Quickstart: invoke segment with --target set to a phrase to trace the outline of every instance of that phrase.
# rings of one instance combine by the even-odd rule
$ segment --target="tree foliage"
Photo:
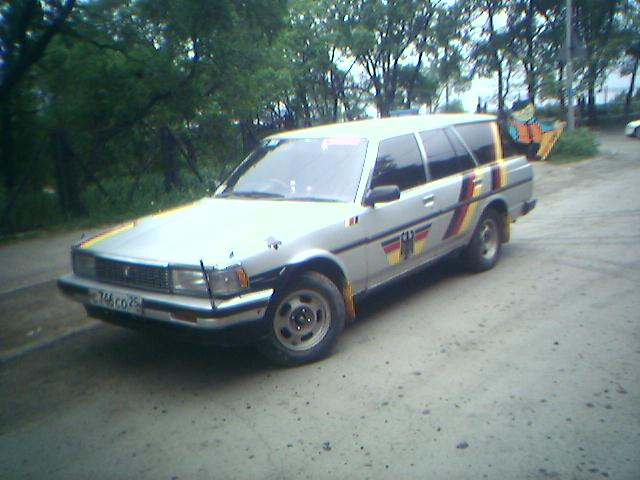
[[[0,6],[0,226],[5,233],[106,212],[139,213],[182,198],[201,195],[209,186],[209,181],[242,157],[261,137],[276,130],[365,117],[372,114],[389,115],[393,110],[424,106],[430,111],[460,111],[461,103],[454,97],[466,89],[474,75],[495,78],[498,108],[502,111],[513,91],[524,86],[530,99],[564,98],[564,2],[550,0],[192,0],[10,0]],[[631,77],[627,106],[631,103],[638,66],[639,6],[631,0],[574,0],[575,30],[585,53],[577,58],[577,88],[587,93],[591,109],[597,88],[614,66]]]

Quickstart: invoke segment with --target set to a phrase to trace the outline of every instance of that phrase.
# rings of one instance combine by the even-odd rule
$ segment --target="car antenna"
[[[207,292],[209,296],[211,307],[213,309],[215,309],[215,305],[213,297],[209,279],[209,276],[206,270],[203,262],[201,258],[200,263],[200,264],[204,278],[206,282]]]

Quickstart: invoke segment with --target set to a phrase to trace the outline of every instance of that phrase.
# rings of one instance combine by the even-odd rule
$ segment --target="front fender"
[[[306,251],[299,253],[292,257],[282,270],[279,281],[279,286],[286,284],[295,273],[308,269],[314,269],[328,276],[340,289],[344,281],[348,279],[346,266],[336,255],[326,250],[320,249],[311,249]]]

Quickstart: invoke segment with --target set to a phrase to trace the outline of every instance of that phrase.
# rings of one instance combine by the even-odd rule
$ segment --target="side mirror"
[[[364,199],[364,205],[369,206],[373,206],[378,203],[387,203],[396,200],[400,198],[400,188],[396,185],[384,185],[382,186],[375,187],[367,192]]]

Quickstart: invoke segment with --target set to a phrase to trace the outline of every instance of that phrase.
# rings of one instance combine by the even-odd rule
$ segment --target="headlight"
[[[72,256],[73,270],[75,274],[81,277],[94,278],[96,277],[96,261],[95,256],[87,253],[81,252],[73,252]]]
[[[239,265],[234,265],[225,269],[219,270],[208,270],[209,281],[213,296],[219,295],[225,296],[239,293],[249,287],[249,278],[245,270]]]
[[[249,285],[249,279],[244,269],[239,265],[234,265],[224,269],[206,269],[209,281],[209,285],[213,296],[224,296],[233,295],[247,289]],[[183,293],[204,296],[208,295],[206,280],[201,269],[194,269],[172,268],[171,273],[173,291],[176,293]]]
[[[173,290],[178,293],[188,293],[200,295],[207,295],[207,289],[206,282],[203,275],[202,270],[182,269],[172,268],[171,274]]]

